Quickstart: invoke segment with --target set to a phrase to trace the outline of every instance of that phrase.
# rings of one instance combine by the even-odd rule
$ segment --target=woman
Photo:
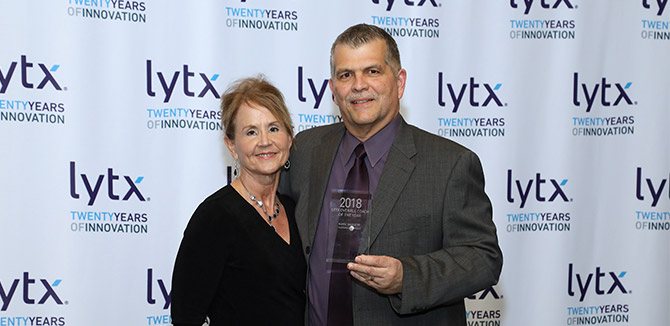
[[[262,78],[246,78],[235,83],[222,96],[222,121],[225,132],[224,142],[234,158],[238,177],[231,184],[222,188],[203,201],[190,219],[177,255],[172,280],[172,321],[174,325],[202,325],[207,317],[211,326],[228,325],[303,325],[305,300],[304,292],[306,267],[294,218],[294,204],[288,197],[277,194],[280,170],[290,166],[288,158],[293,139],[293,126],[281,92]]]

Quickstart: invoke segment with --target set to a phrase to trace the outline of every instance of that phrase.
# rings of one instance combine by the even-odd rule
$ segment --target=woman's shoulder
[[[205,205],[214,205],[221,204],[231,199],[231,197],[237,195],[236,190],[229,184],[224,186],[213,193],[204,199],[200,205],[200,206]]]
[[[196,219],[207,220],[212,219],[221,220],[221,216],[234,215],[239,206],[240,197],[231,185],[226,185],[210,195],[201,202],[196,209],[192,217]]]

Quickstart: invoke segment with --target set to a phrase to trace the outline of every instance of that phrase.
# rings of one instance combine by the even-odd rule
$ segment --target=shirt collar
[[[385,153],[389,151],[400,125],[402,119],[399,113],[393,120],[378,132],[363,143],[365,148],[370,165],[374,168],[377,163],[381,160]],[[341,150],[342,148],[340,159],[344,167],[352,157],[355,147],[361,142],[348,131],[346,131],[341,143]]]

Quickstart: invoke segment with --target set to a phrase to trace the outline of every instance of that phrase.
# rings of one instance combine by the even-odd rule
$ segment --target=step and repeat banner
[[[466,299],[468,325],[670,325],[670,69],[670,11],[665,0],[284,0],[212,0],[190,1],[59,0],[55,1],[0,1],[0,263],[0,326],[169,325],[172,265],[184,228],[194,209],[207,196],[230,181],[232,160],[223,143],[219,105],[220,94],[236,79],[261,73],[283,90],[297,131],[342,120],[328,87],[330,45],[337,35],[351,25],[362,22],[383,27],[397,40],[408,77],[401,112],[410,123],[471,148],[481,156],[505,262],[500,283]]]

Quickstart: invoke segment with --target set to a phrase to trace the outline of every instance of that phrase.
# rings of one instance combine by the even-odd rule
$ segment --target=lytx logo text
[[[218,79],[219,74],[215,74],[210,78],[204,73],[199,73],[201,85],[197,84],[197,77],[194,82],[191,78],[195,76],[195,73],[189,70],[189,66],[184,63],[182,71],[177,70],[173,72],[171,78],[166,78],[170,74],[165,74],[157,70],[156,75],[160,83],[164,103],[168,103],[174,92],[181,75],[182,87],[183,94],[188,97],[194,97],[196,94],[190,87],[195,83],[194,87],[202,87],[198,92],[196,97],[203,98],[207,93],[211,93],[216,99],[220,98],[219,94],[212,83]],[[147,59],[146,64],[146,70],[147,86],[146,91],[149,96],[154,97],[157,95],[153,88],[153,80],[152,61]],[[197,88],[193,90],[198,90]]]
[[[668,0],[655,0],[656,3],[658,7],[657,14],[658,16],[662,15],[668,2]],[[648,3],[652,3],[655,1],[653,0],[642,0],[642,4],[645,9],[651,9],[651,5]]]
[[[583,274],[573,273],[573,265],[571,262],[568,267],[568,296],[576,296],[574,286],[575,282],[577,285],[577,289],[579,292],[579,301],[582,302],[591,288],[596,295],[612,294],[616,290],[617,290],[624,294],[628,293],[621,280],[625,276],[627,272],[623,271],[618,274],[610,271],[606,274],[605,272],[601,272],[601,267],[595,267],[595,273],[590,273],[585,276]]]
[[[78,180],[81,180],[86,191],[84,195],[88,196],[87,205],[92,206],[98,197],[105,178],[107,182],[106,192],[109,199],[127,201],[133,196],[142,201],[146,201],[138,186],[142,181],[144,177],[138,177],[133,180],[130,176],[124,175],[125,187],[121,187],[122,192],[117,194],[115,191],[119,189],[119,185],[115,182],[120,179],[120,176],[115,174],[112,168],[108,168],[106,173],[101,174],[94,177],[90,177],[86,174],[77,175],[75,162],[71,161],[69,169],[70,183],[70,194],[72,198],[77,199],[81,198],[77,188]],[[119,196],[125,191],[123,197]]]
[[[474,77],[471,76],[468,83],[458,84],[446,83],[446,87],[448,91],[453,106],[452,111],[453,113],[457,112],[463,100],[467,89],[468,91],[467,101],[471,107],[486,107],[493,101],[499,108],[504,106],[496,93],[502,86],[499,82],[492,87],[489,83],[476,83]],[[443,72],[438,72],[438,105],[442,107],[446,106],[443,94]],[[481,87],[486,91],[483,96]],[[483,98],[483,102],[478,102]]]
[[[576,71],[573,76],[573,104],[578,107],[581,106],[580,97],[580,91],[582,91],[583,97],[586,101],[587,107],[585,112],[590,112],[594,104],[598,98],[597,96],[599,92],[600,104],[605,107],[618,106],[623,99],[629,106],[634,104],[627,92],[633,82],[628,82],[623,85],[620,83],[614,83],[615,88],[612,89],[612,84],[608,82],[607,78],[603,77],[601,83],[589,86],[585,83],[579,83],[579,76]],[[616,91],[614,101],[612,103],[612,90],[617,90]],[[608,89],[610,95],[608,97]]]
[[[521,200],[520,208],[523,208],[526,204],[532,193],[534,192],[534,198],[539,202],[553,202],[555,199],[560,197],[564,202],[570,202],[563,188],[567,184],[568,180],[564,178],[560,183],[554,179],[549,179],[549,183],[553,189],[546,191],[547,185],[547,179],[543,178],[540,173],[536,173],[534,180],[530,178],[527,182],[513,179],[512,172],[510,168],[507,172],[507,201],[510,203],[514,203],[516,199],[514,195],[518,194]],[[545,196],[550,193],[548,198]]]
[[[416,1],[407,0],[401,1],[399,0],[399,2],[403,2],[407,6],[415,6],[419,7],[424,5],[425,4],[427,0],[414,0]],[[385,0],[387,4],[386,11],[390,11],[394,4],[395,0]],[[430,4],[434,7],[438,7],[437,3],[433,0],[429,0]],[[381,2],[378,0],[373,0],[371,1],[375,4],[379,4]]]
[[[317,91],[316,84],[312,78],[307,78],[307,81],[310,87],[312,97],[314,98],[314,104],[313,108],[318,109],[322,100],[328,85],[329,79],[324,79],[319,86]],[[298,99],[302,102],[306,102],[307,98],[303,94],[303,67],[298,65]]]
[[[558,8],[561,3],[564,3],[567,8],[573,9],[574,7],[569,0],[552,0],[548,1],[546,0],[510,0],[510,6],[515,9],[518,8],[517,2],[521,3],[522,2],[524,6],[524,14],[527,15],[530,11],[534,4],[540,3],[540,6],[545,9],[553,9]]]
[[[668,199],[670,199],[670,185],[668,185],[670,182],[670,174],[667,179],[661,179],[656,186],[653,179],[647,178],[643,179],[642,172],[642,167],[637,167],[636,182],[636,198],[641,201],[645,200],[644,191],[645,185],[649,192],[650,196],[651,194],[652,200],[651,207],[656,207],[663,193],[664,189],[666,190]],[[668,186],[666,189],[666,184]]]
[[[15,294],[20,283],[21,285],[23,303],[27,304],[35,304],[36,298],[38,297],[31,297],[31,293],[35,294],[34,288],[30,284],[36,284],[36,279],[31,279],[28,272],[24,272],[22,279],[15,279],[9,284],[0,282],[0,298],[2,301],[2,306],[0,307],[0,311],[6,311]],[[41,296],[37,303],[38,304],[43,304],[50,298],[59,305],[63,305],[63,302],[59,297],[54,288],[58,286],[61,282],[61,280],[57,280],[51,283],[45,279],[40,279],[41,289],[44,292],[38,292]]]
[[[20,74],[21,84],[25,89],[31,89],[35,88],[34,83],[38,81],[37,89],[43,89],[48,83],[55,89],[60,91],[62,89],[55,78],[54,73],[59,69],[60,65],[56,64],[49,68],[43,63],[37,63],[40,71],[34,71],[34,63],[28,61],[26,56],[22,54],[20,61],[20,65],[17,72],[17,66],[19,63],[15,61],[10,63],[9,67],[3,70],[0,66],[0,94],[4,94],[15,76]]]
[[[162,279],[156,279],[156,283],[160,289],[162,300],[163,298],[163,309],[168,309],[170,305],[171,301],[171,290],[168,289],[165,283]],[[152,304],[156,304],[156,300],[154,299],[153,292],[153,268],[149,268],[147,271],[147,303]]]
[[[496,291],[493,286],[491,286],[478,293],[477,293],[467,297],[468,299],[475,300],[484,300],[488,297],[490,296],[494,299],[498,299],[502,298],[502,295],[499,295]]]

